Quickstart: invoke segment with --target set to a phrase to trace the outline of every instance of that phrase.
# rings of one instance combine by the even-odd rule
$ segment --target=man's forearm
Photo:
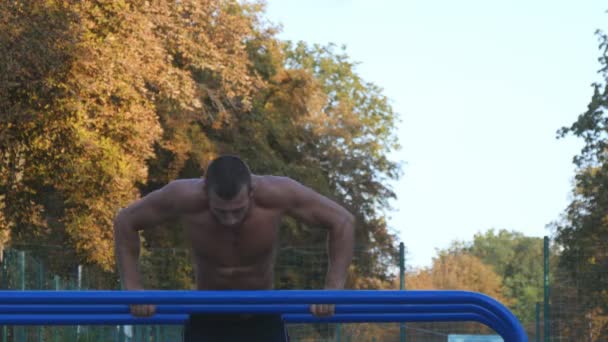
[[[120,276],[123,289],[128,290],[138,290],[143,289],[141,278],[138,266],[138,262],[140,251],[140,240],[138,232],[130,226],[127,220],[119,214],[114,223],[115,245],[115,253]]]
[[[325,285],[325,289],[343,289],[346,281],[348,269],[352,261],[354,249],[354,219],[350,216],[339,225],[331,229],[329,233],[328,243],[329,263]]]

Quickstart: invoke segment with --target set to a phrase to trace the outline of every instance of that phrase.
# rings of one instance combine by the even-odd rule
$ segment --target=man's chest
[[[196,258],[206,262],[227,266],[253,264],[258,262],[262,259],[272,255],[277,246],[281,214],[263,209],[256,209],[249,214],[242,224],[235,227],[226,227],[219,224],[213,217],[210,212],[201,213],[184,217],[183,221],[187,237],[189,238]]]

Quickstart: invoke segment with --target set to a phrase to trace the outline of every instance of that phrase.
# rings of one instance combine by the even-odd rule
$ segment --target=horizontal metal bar
[[[132,325],[159,324],[180,325],[185,323],[189,316],[185,314],[158,314],[148,318],[136,318],[129,314],[88,314],[84,315],[72,314],[60,314],[56,315],[44,314],[20,314],[14,315],[0,314],[0,325]],[[420,322],[443,321],[477,321],[485,324],[488,320],[482,316],[477,314],[450,313],[438,314],[422,313],[424,314],[337,314],[331,317],[323,318],[316,317],[310,314],[287,314],[282,317],[288,323],[293,323],[352,322]]]
[[[347,304],[335,306],[335,314],[400,314],[413,313],[417,314],[428,313],[458,313],[462,314],[472,313],[480,315],[490,321],[498,321],[492,324],[497,327],[496,331],[504,331],[505,328],[492,313],[481,307],[474,305],[404,305],[400,304],[392,305]],[[156,314],[191,314],[195,313],[204,314],[298,314],[311,314],[309,305],[294,304],[278,305],[219,305],[159,305],[156,309]],[[0,305],[0,314],[24,315],[57,314],[63,315],[70,314],[92,315],[107,314],[130,314],[130,306],[117,304],[111,305],[20,305],[14,304],[12,305]]]
[[[61,314],[57,315],[49,314],[39,314],[35,315],[25,314],[18,315],[0,314],[0,325],[158,325],[183,325],[188,319],[188,314],[167,314],[157,315],[147,318],[136,318],[129,314],[89,314],[85,315],[77,314]]]
[[[392,314],[343,314],[325,318],[316,317],[312,315],[296,314],[284,315],[284,321],[292,323],[320,323],[324,322],[331,323],[372,323],[370,322],[383,323],[410,322],[449,322],[476,321],[490,326],[493,324],[484,317],[480,315],[472,313],[426,313],[420,314],[394,313]]]
[[[310,306],[305,304],[266,305],[262,304],[240,305],[230,304],[224,305],[220,304],[204,305],[168,305],[164,304],[156,306],[156,313],[171,314],[196,313],[228,313],[267,314],[305,314],[310,313]],[[483,310],[488,311],[476,305],[461,304],[445,305],[432,304],[428,305],[416,304],[412,305],[404,304],[339,304],[334,307],[337,314],[345,313],[456,313],[479,312]],[[108,304],[92,305],[78,304],[70,305],[62,304],[58,305],[38,304],[9,304],[0,306],[0,314],[130,314],[129,304]]]
[[[85,303],[93,305],[106,304],[194,304],[253,305],[277,305],[281,307],[287,304],[402,304],[475,305],[492,313],[489,319],[494,327],[504,327],[503,332],[507,341],[528,341],[525,333],[519,322],[512,313],[496,300],[483,294],[465,291],[407,291],[345,290],[273,290],[251,291],[167,291],[151,290],[149,291],[0,291],[0,304],[78,304]]]

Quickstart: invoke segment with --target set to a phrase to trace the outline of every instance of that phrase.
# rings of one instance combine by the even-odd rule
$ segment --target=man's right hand
[[[155,314],[156,310],[156,306],[154,305],[131,305],[130,307],[130,311],[133,316],[140,317],[149,317]]]

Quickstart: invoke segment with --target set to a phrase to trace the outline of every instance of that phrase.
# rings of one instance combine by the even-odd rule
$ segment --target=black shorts
[[[288,342],[289,340],[286,327],[282,319],[281,315],[247,315],[205,314],[192,314],[185,325],[184,334],[184,342],[236,342],[240,341],[261,342]]]

